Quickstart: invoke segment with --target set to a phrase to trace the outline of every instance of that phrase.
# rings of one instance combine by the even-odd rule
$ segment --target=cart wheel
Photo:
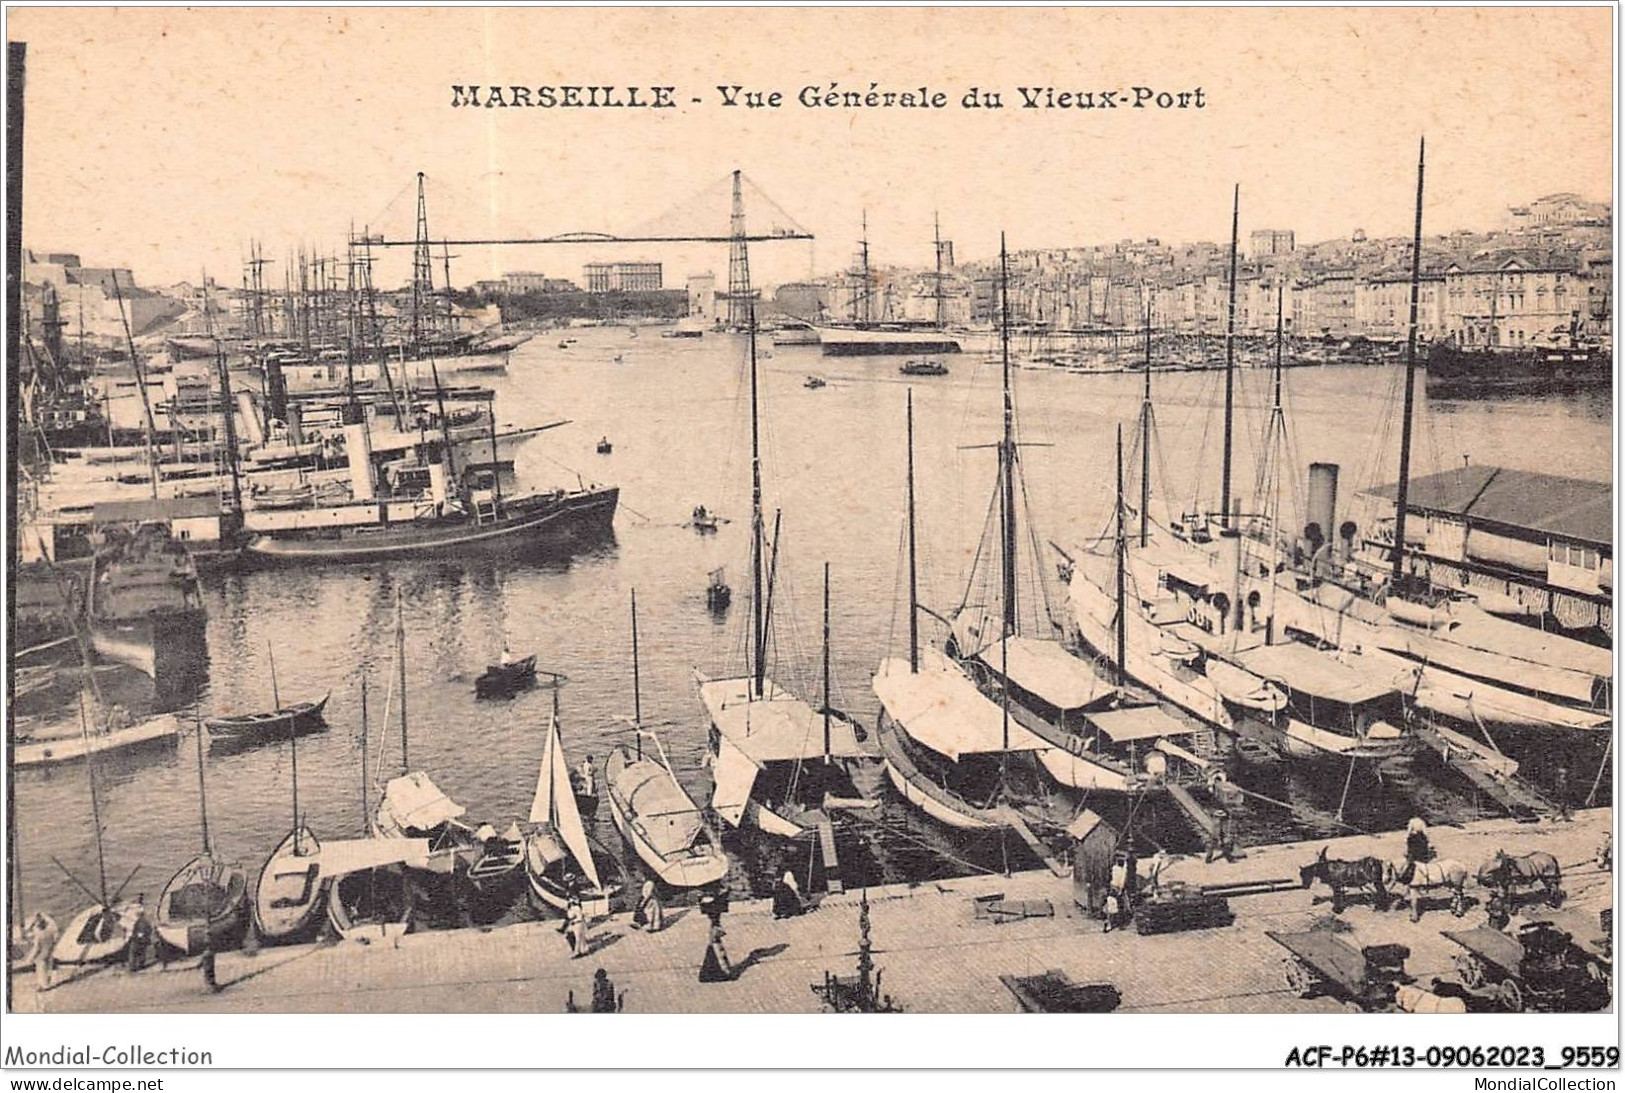
[[[1290,958],[1285,961],[1286,980],[1288,987],[1302,997],[1308,997],[1311,993],[1315,984],[1313,977],[1307,968],[1297,958]]]
[[[1501,1002],[1508,1011],[1515,1012],[1524,1012],[1524,1002],[1521,990],[1515,981],[1509,978],[1500,983],[1499,991]]]
[[[1476,957],[1470,954],[1461,954],[1456,957],[1456,963],[1460,972],[1464,985],[1470,988],[1477,988],[1482,986],[1485,978],[1483,965]]]

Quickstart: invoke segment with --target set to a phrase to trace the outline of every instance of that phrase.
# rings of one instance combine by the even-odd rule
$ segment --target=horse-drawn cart
[[[1464,985],[1508,1011],[1587,1012],[1606,1007],[1611,997],[1606,971],[1595,956],[1575,945],[1570,934],[1545,921],[1522,924],[1515,937],[1484,927],[1462,931],[1444,931],[1442,935],[1466,950],[1455,959]]]
[[[1291,954],[1286,961],[1287,983],[1302,997],[1330,996],[1366,1011],[1385,1010],[1393,1005],[1397,986],[1412,980],[1404,971],[1404,961],[1411,955],[1406,947],[1398,945],[1378,945],[1358,949],[1329,931],[1312,930],[1293,933],[1266,931],[1266,935]]]
[[[1559,907],[1565,894],[1561,886],[1561,869],[1554,855],[1540,851],[1513,857],[1501,849],[1478,870],[1478,881],[1484,887],[1502,893],[1509,911],[1516,907],[1520,895],[1535,891],[1552,909]]]

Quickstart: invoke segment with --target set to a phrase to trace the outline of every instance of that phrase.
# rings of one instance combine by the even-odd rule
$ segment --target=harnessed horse
[[[1446,888],[1450,890],[1452,914],[1460,918],[1466,911],[1465,886],[1470,874],[1467,866],[1457,860],[1439,859],[1433,861],[1405,863],[1386,863],[1385,883],[1406,888],[1406,897],[1411,907],[1411,918],[1413,922],[1421,920],[1421,896],[1429,889]],[[1412,871],[1408,880],[1403,880],[1407,866]]]
[[[1390,899],[1385,883],[1385,866],[1379,858],[1369,856],[1354,860],[1328,859],[1327,848],[1323,847],[1316,859],[1308,865],[1300,867],[1300,879],[1303,887],[1307,890],[1317,878],[1332,890],[1332,910],[1335,915],[1342,910],[1345,890],[1373,889],[1373,906],[1378,910],[1387,910]]]
[[[1509,908],[1513,905],[1515,889],[1540,887],[1548,904],[1554,908],[1560,905],[1564,894],[1561,887],[1561,869],[1555,857],[1549,853],[1538,851],[1514,857],[1498,849],[1494,856],[1479,869],[1478,878],[1480,885],[1501,891]]]

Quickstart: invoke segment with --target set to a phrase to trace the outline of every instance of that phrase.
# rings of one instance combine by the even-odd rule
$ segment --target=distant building
[[[829,302],[829,294],[826,286],[803,282],[793,282],[777,286],[773,292],[772,303],[775,309],[787,315],[810,321],[819,321],[827,310]]]
[[[547,278],[545,282],[544,291],[550,293],[568,293],[581,291],[580,287],[571,280],[560,278]]]
[[[1248,258],[1253,260],[1290,254],[1295,250],[1295,232],[1288,230],[1259,229],[1251,232],[1249,241]]]
[[[506,292],[510,294],[518,294],[546,291],[547,278],[543,273],[531,271],[511,271],[504,274],[503,281]]]
[[[1588,201],[1575,194],[1565,192],[1545,196],[1522,206],[1514,206],[1508,209],[1508,226],[1514,230],[1536,229],[1563,225],[1606,224],[1611,223],[1611,208],[1605,203]]]
[[[623,261],[610,263],[589,263],[584,266],[583,276],[587,292],[641,292],[658,291],[662,289],[662,264],[657,262]]]
[[[1580,284],[1575,259],[1567,254],[1523,249],[1492,252],[1450,262],[1444,271],[1446,285],[1444,320],[1449,335],[1465,346],[1509,347],[1565,343],[1589,302]]]
[[[716,319],[716,277],[714,273],[707,273],[692,275],[687,279],[688,315],[708,324]]]

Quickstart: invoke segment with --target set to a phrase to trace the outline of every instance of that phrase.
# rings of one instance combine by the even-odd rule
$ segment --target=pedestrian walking
[[[634,928],[643,929],[650,933],[659,932],[663,927],[663,908],[657,894],[654,882],[650,880],[644,883],[639,900],[633,912],[632,923]]]
[[[570,945],[573,960],[586,954],[588,945],[586,919],[579,895],[572,893],[567,901],[564,920],[559,931],[564,933]]]
[[[130,928],[130,934],[126,952],[128,970],[133,973],[143,970],[150,961],[150,951],[154,934],[153,924],[147,914],[144,903],[144,894],[140,894],[135,901],[134,919]]]
[[[707,948],[698,979],[705,983],[731,981],[734,976],[734,970],[726,952],[724,944],[725,931],[721,925],[720,915],[712,920]]]
[[[774,919],[798,916],[804,912],[805,906],[795,877],[792,872],[786,871],[774,889],[772,898]]]
[[[28,932],[31,943],[29,958],[33,963],[37,990],[41,992],[51,989],[54,975],[54,949],[60,937],[59,927],[49,915],[39,911],[31,921]]]

